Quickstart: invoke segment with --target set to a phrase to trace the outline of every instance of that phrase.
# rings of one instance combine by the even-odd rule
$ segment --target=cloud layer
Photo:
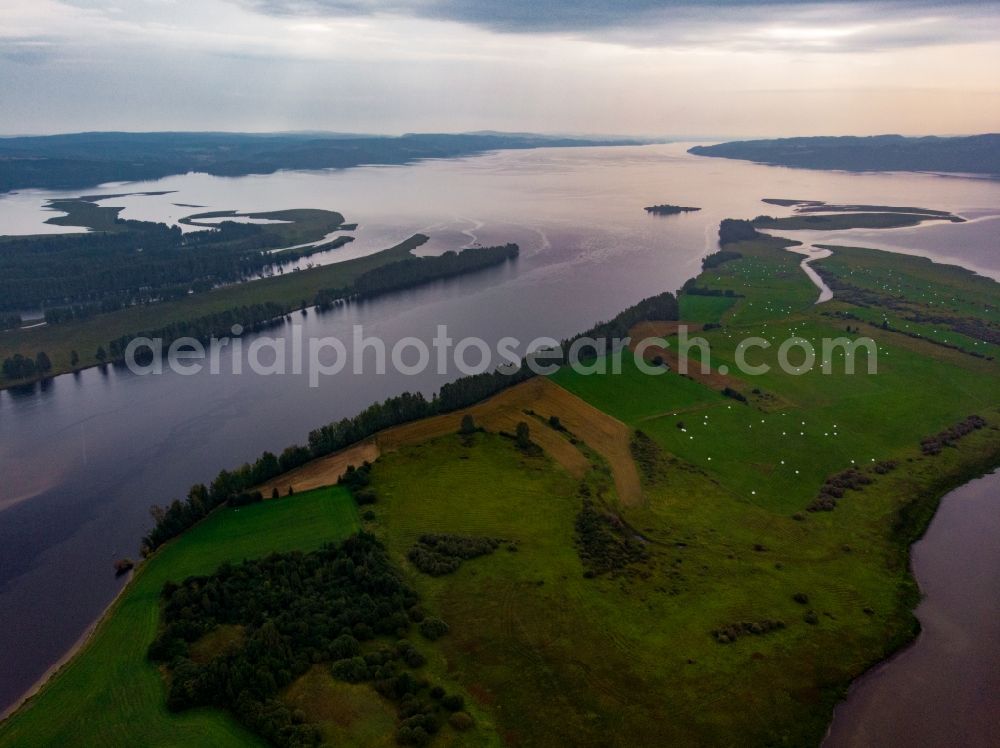
[[[928,0],[883,0],[879,2],[817,2],[813,0],[768,0],[764,3],[747,0],[503,0],[243,0],[254,11],[277,16],[352,17],[391,15],[459,22],[503,33],[534,33],[569,34],[648,46],[703,43],[759,38],[755,27],[773,25],[791,28],[820,24],[832,30],[825,40],[829,49],[850,49],[876,41],[888,46],[906,46],[997,37],[997,29],[974,22],[978,19],[1000,17],[996,3],[979,0],[953,0],[945,4]],[[778,36],[765,40],[786,46],[792,39]],[[832,42],[857,36],[855,43],[839,45]]]
[[[751,2],[744,0],[619,1],[615,0],[378,0],[133,0],[123,5],[100,0],[10,0],[0,5],[0,129],[8,133],[106,129],[313,129],[382,132],[479,129],[741,136],[853,132],[969,132],[995,129],[1000,121],[1000,3],[891,0],[873,3]]]

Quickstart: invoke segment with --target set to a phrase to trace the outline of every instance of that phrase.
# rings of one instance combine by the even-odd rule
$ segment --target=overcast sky
[[[1000,2],[751,3],[740,0],[385,0],[0,0],[0,132],[8,134],[106,130],[320,130],[388,133],[492,129],[514,131],[693,136],[749,136],[876,133],[937,134],[1000,131]]]

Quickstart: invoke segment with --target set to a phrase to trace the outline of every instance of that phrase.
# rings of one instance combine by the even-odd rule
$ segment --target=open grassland
[[[736,303],[736,298],[720,296],[705,296],[682,293],[679,297],[680,319],[685,322],[692,323],[719,323],[728,310]]]
[[[626,351],[621,359],[621,375],[603,375],[599,373],[583,375],[564,367],[550,379],[589,403],[629,425],[633,425],[645,419],[686,411],[705,404],[729,402],[719,393],[664,367],[659,369],[662,373],[654,375],[641,372],[631,351]],[[609,359],[605,364],[610,371],[612,363]]]
[[[996,363],[852,319],[852,334],[837,314],[852,306],[842,302],[814,307],[815,291],[801,275],[790,272],[795,261],[771,241],[738,244],[744,258],[703,273],[698,284],[742,293],[722,328],[699,333],[710,341],[712,371],[723,365],[736,372],[735,345],[746,336],[759,336],[772,346],[747,356],[751,364],[769,363],[771,371],[760,376],[739,375],[748,405],[720,396],[714,387],[670,373],[655,377],[582,376],[564,369],[553,380],[652,437],[664,454],[645,487],[646,503],[622,510],[626,520],[650,539],[675,547],[677,610],[663,613],[658,625],[669,629],[678,618],[702,622],[736,620],[779,618],[789,624],[786,630],[723,647],[722,655],[742,648],[742,669],[700,652],[690,659],[706,668],[681,668],[699,677],[671,692],[670,700],[684,701],[687,693],[701,691],[712,706],[692,718],[734,731],[712,734],[706,724],[694,730],[684,744],[720,744],[739,734],[741,744],[815,745],[841,689],[864,668],[907,640],[914,630],[910,610],[919,598],[905,567],[909,544],[918,536],[943,492],[1000,462],[1000,437]],[[916,262],[868,249],[840,259],[835,252],[829,272],[870,279],[893,268],[892,280],[912,311],[950,305],[949,311],[991,323],[998,299],[996,285],[957,269]],[[854,466],[875,480],[860,492],[848,491],[832,512],[805,512],[827,477]],[[830,361],[833,373],[781,371],[774,355],[779,343],[792,335],[810,341],[818,353],[817,367]],[[921,454],[919,439],[943,430],[973,412],[992,424],[936,457]],[[821,338],[872,336],[877,347],[878,374],[868,374],[865,349],[822,351]],[[883,476],[872,470],[874,463],[894,459],[899,467]],[[807,604],[788,606],[793,587],[809,596]],[[856,375],[845,374],[848,357],[855,357]],[[670,713],[689,713],[671,703]]]
[[[918,592],[908,570],[909,545],[923,532],[943,492],[1000,463],[1000,405],[996,398],[997,362],[867,323],[858,311],[877,309],[841,299],[815,306],[816,292],[781,239],[763,239],[732,246],[742,255],[700,275],[698,287],[734,291],[726,308],[704,306],[722,326],[690,331],[710,341],[709,375],[643,374],[628,352],[613,375],[613,357],[596,362],[589,373],[562,370],[549,379],[535,378],[462,412],[404,424],[275,480],[280,492],[334,482],[348,465],[375,459],[363,524],[380,538],[428,615],[443,618],[451,630],[435,642],[415,642],[427,661],[416,673],[463,697],[476,726],[464,733],[445,726],[433,740],[435,746],[817,745],[849,681],[914,637]],[[353,506],[339,488],[217,513],[148,561],[86,649],[27,707],[0,728],[0,745],[95,744],[246,744],[252,740],[220,712],[166,713],[161,676],[143,657],[157,625],[157,593],[165,579],[212,571],[223,559],[293,547],[311,547],[349,532],[357,525]],[[320,664],[293,683],[282,698],[319,726],[329,743],[387,747],[397,724],[395,708],[366,684],[349,686]],[[909,314],[923,313],[947,298],[951,313],[990,327],[998,300],[997,287],[938,266],[900,261],[893,276]],[[491,554],[466,560],[450,573],[430,577],[410,561],[410,551],[425,532],[503,539]],[[811,343],[831,371],[782,371],[775,356],[780,342],[792,336]],[[828,477],[853,467],[869,482],[841,496],[832,511],[806,511]],[[864,277],[873,289],[886,253],[856,249],[846,262],[826,265],[831,278]],[[988,422],[934,456],[923,453],[919,442],[974,413]],[[750,335],[770,345],[750,352],[747,363],[772,367],[760,376],[737,372],[737,344]],[[676,323],[651,323],[633,331],[670,338],[669,353],[676,349]],[[876,346],[823,350],[822,339],[865,337]],[[524,420],[538,449],[519,447],[511,432]],[[293,513],[298,506],[336,508],[337,520]],[[466,412],[481,430],[470,436],[456,434]],[[748,402],[722,395],[722,385],[734,387]],[[877,356],[877,374],[866,367]]]
[[[926,258],[895,255],[851,247],[823,246],[833,254],[816,263],[817,269],[833,287],[838,299],[849,306],[838,309],[871,324],[881,326],[886,322],[891,329],[984,356],[1000,356],[1000,311],[994,282],[960,267],[933,263]]]
[[[668,452],[709,469],[717,479],[749,501],[792,513],[805,507],[827,475],[846,468],[888,458],[971,413],[981,413],[996,407],[996,364],[871,325],[848,335],[840,319],[813,305],[815,290],[794,265],[796,258],[770,242],[739,244],[744,258],[705,272],[698,281],[719,288],[738,288],[743,295],[722,328],[697,333],[711,343],[711,371],[723,366],[737,374],[736,346],[749,335],[757,336],[771,347],[751,351],[746,358],[751,365],[768,364],[770,371],[759,376],[740,374],[737,386],[750,400],[749,406],[721,396],[716,388],[672,373],[650,378],[627,367],[625,376],[582,376],[564,369],[553,380],[630,425],[648,432]],[[993,309],[999,294],[988,294],[990,281],[945,267],[935,276],[931,263],[920,260],[913,267],[934,277],[921,296],[906,294],[916,304],[947,298],[954,303],[965,293],[979,292],[962,309]],[[809,341],[817,353],[816,368],[798,375],[783,372],[776,357],[779,345],[790,336]],[[877,346],[877,374],[868,374],[867,348],[833,348],[824,356],[822,339],[844,338],[852,342],[862,336],[872,336]],[[867,266],[884,267],[886,253],[860,249],[837,269],[859,276]],[[904,273],[909,263],[899,262],[895,277],[902,289],[914,289],[919,276]],[[803,352],[796,350],[789,357],[793,364],[803,363]],[[830,363],[831,374],[821,372],[823,361]],[[690,361],[692,372],[699,370],[699,360]],[[850,362],[856,374],[845,373]]]
[[[97,364],[96,351],[101,346],[107,348],[109,341],[124,335],[161,328],[172,323],[189,320],[238,307],[271,302],[305,306],[311,303],[317,292],[323,289],[345,288],[364,272],[408,257],[413,249],[427,240],[423,235],[414,235],[400,244],[372,255],[343,262],[227,286],[173,301],[131,307],[85,319],[27,329],[0,331],[0,361],[17,353],[33,358],[40,351],[45,351],[53,363],[52,375],[70,371],[71,351],[77,351],[80,358],[79,368]]]
[[[912,632],[913,589],[906,574],[906,548],[891,541],[887,532],[897,508],[924,492],[945,490],[940,471],[975,471],[989,444],[986,433],[936,463],[924,462],[880,481],[837,512],[803,524],[728,491],[707,471],[664,455],[668,465],[662,476],[646,483],[647,503],[621,508],[609,494],[607,507],[645,537],[651,561],[620,577],[585,578],[572,531],[580,507],[579,482],[541,457],[524,456],[508,439],[480,434],[469,447],[454,436],[400,450],[378,461],[373,476],[378,498],[376,528],[431,612],[447,620],[452,631],[440,641],[430,667],[450,674],[492,719],[503,743],[539,745],[809,745],[818,742],[842,686]],[[517,542],[517,553],[500,550],[488,557],[468,562],[451,575],[434,579],[418,572],[405,557],[410,546],[425,532],[501,537]],[[744,637],[732,644],[717,644],[710,631],[734,622],[781,619],[786,628],[768,635]],[[792,600],[798,592],[808,595],[807,606]],[[817,616],[815,624],[804,620],[810,610]]]
[[[159,669],[147,660],[146,652],[159,626],[161,589],[167,581],[181,581],[191,575],[211,573],[221,564],[283,551],[315,549],[324,543],[341,539],[356,531],[358,521],[354,503],[345,489],[328,488],[286,499],[265,502],[237,509],[223,508],[145,561],[83,648],[29,703],[0,725],[0,746],[33,746],[248,746],[260,742],[223,712],[202,709],[173,714],[166,710],[166,691]]]

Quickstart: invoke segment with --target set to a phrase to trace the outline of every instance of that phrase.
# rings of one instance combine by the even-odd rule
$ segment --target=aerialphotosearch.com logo
[[[582,375],[622,374],[625,355],[631,355],[638,371],[654,377],[673,369],[687,375],[695,367],[703,376],[713,372],[710,341],[702,336],[690,337],[688,325],[678,324],[676,341],[657,336],[640,339],[576,337],[565,352],[559,339],[538,336],[525,346],[517,337],[505,336],[492,345],[480,337],[463,337],[457,341],[448,335],[447,325],[438,325],[430,344],[416,336],[403,337],[390,345],[377,336],[365,336],[363,325],[354,325],[349,344],[335,336],[304,338],[301,325],[292,325],[290,336],[259,335],[245,342],[241,325],[233,325],[231,337],[212,337],[207,345],[197,338],[181,337],[166,345],[161,338],[137,337],[124,350],[126,368],[138,375],[160,374],[167,370],[182,376],[223,373],[241,375],[247,370],[259,376],[307,375],[310,388],[319,387],[322,379],[349,371],[356,375],[386,375],[390,366],[395,373],[411,377],[427,372],[431,366],[442,377],[458,373],[468,376],[494,371],[511,374],[526,366],[536,375],[551,375],[563,365]],[[867,374],[877,374],[878,347],[872,338],[821,338],[819,350],[811,340],[793,335],[777,345],[764,337],[746,337],[732,350],[732,361],[740,375],[759,376],[772,370],[768,353],[776,353],[775,362],[783,372],[795,376],[815,370],[818,360],[821,373],[833,374],[835,360],[841,360],[843,373],[854,375],[858,358],[865,358]],[[713,371],[729,375],[731,366],[722,362]]]

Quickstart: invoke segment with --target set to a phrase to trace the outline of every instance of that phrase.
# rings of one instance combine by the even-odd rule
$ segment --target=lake
[[[0,197],[0,234],[47,231],[45,200],[68,195],[172,190],[171,195],[119,197],[101,204],[125,206],[122,217],[173,222],[189,213],[217,210],[261,211],[303,207],[334,209],[358,225],[356,242],[308,260],[329,263],[384,249],[419,231],[432,237],[420,252],[433,253],[478,244],[518,242],[522,255],[506,266],[366,302],[346,305],[320,316],[313,311],[267,333],[288,335],[295,324],[307,335],[349,337],[354,323],[391,344],[411,334],[429,341],[441,323],[453,338],[474,334],[492,343],[504,336],[559,338],[583,330],[647,296],[676,288],[699,271],[701,257],[715,248],[719,220],[788,212],[759,202],[766,197],[920,206],[957,212],[970,222],[874,232],[809,233],[810,241],[837,241],[919,253],[1000,278],[1000,182],[919,174],[857,174],[798,170],[686,155],[684,144],[650,146],[512,151],[406,165],[226,178],[196,174],[64,193],[29,191]],[[306,376],[211,375],[138,377],[125,371],[93,369],[56,378],[26,392],[0,391],[0,660],[0,709],[13,702],[72,646],[122,586],[111,570],[114,559],[136,555],[139,539],[150,525],[149,506],[182,497],[192,483],[210,480],[219,470],[305,440],[310,429],[357,412],[371,402],[407,390],[429,394],[460,372],[355,376],[346,371],[310,389]],[[701,206],[700,212],[664,217],[647,215],[642,207],[659,203]]]
[[[915,611],[923,629],[914,643],[885,663],[879,665],[852,685],[846,701],[836,709],[833,722],[822,748],[936,748],[940,746],[1000,746],[1000,669],[996,664],[1000,632],[1000,518],[1000,473],[993,473],[962,486],[944,497],[927,534],[911,548],[912,569],[925,597]]]

